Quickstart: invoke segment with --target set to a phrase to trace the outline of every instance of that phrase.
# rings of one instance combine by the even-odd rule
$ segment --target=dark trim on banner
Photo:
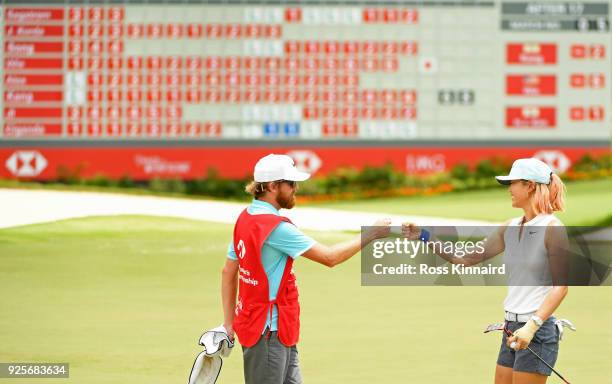
[[[186,148],[209,147],[217,148],[248,147],[256,148],[261,147],[308,147],[315,148],[338,147],[370,148],[385,147],[393,148],[400,147],[451,147],[455,148],[470,147],[532,147],[536,148],[547,147],[576,148],[592,147],[597,148],[611,147],[611,142],[599,140],[570,141],[554,140],[531,140],[527,141],[513,140],[498,141],[490,140],[477,141],[469,140],[460,141],[456,140],[395,140],[391,141],[371,140],[352,140],[341,139],[337,140],[329,139],[324,141],[318,140],[221,140],[175,139],[144,140],[140,139],[133,140],[101,139],[45,139],[35,139],[29,140],[0,138],[0,148],[36,147],[57,148],[124,148],[141,147],[164,148]]]

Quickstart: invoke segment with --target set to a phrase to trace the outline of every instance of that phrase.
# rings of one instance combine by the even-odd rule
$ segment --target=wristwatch
[[[539,317],[537,315],[533,315],[531,318],[535,324],[539,327],[541,327],[543,324],[543,320]]]

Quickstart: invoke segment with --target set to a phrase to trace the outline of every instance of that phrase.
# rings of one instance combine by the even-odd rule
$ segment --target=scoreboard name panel
[[[346,140],[358,142],[387,141],[521,140],[604,141],[610,140],[611,72],[610,6],[608,2],[515,2],[435,1],[383,3],[341,2],[327,5],[304,1],[288,5],[267,2],[242,4],[196,3],[140,4],[136,2],[47,2],[43,4],[3,1],[1,6],[0,35],[2,60],[0,142],[46,139],[66,142],[88,140],[162,141],[175,140],[211,141]]]

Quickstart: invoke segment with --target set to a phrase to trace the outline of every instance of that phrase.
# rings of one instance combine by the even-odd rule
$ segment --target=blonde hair
[[[267,182],[261,182],[251,181],[246,185],[245,190],[247,193],[251,195],[256,199],[264,195],[267,189],[269,183]]]
[[[565,193],[566,191],[565,186],[559,176],[553,173],[551,176],[551,182],[548,184],[535,183],[535,191],[531,201],[532,207],[535,213],[539,214],[543,213],[547,214],[551,214],[556,211],[565,211]]]

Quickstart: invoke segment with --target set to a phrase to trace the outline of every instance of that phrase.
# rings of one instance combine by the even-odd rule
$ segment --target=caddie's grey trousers
[[[277,336],[277,332],[268,332],[266,331],[255,345],[251,347],[243,347],[244,375],[246,384],[302,384],[302,380],[299,367],[298,358],[298,352],[296,346],[288,347],[284,346],[279,340]]]

